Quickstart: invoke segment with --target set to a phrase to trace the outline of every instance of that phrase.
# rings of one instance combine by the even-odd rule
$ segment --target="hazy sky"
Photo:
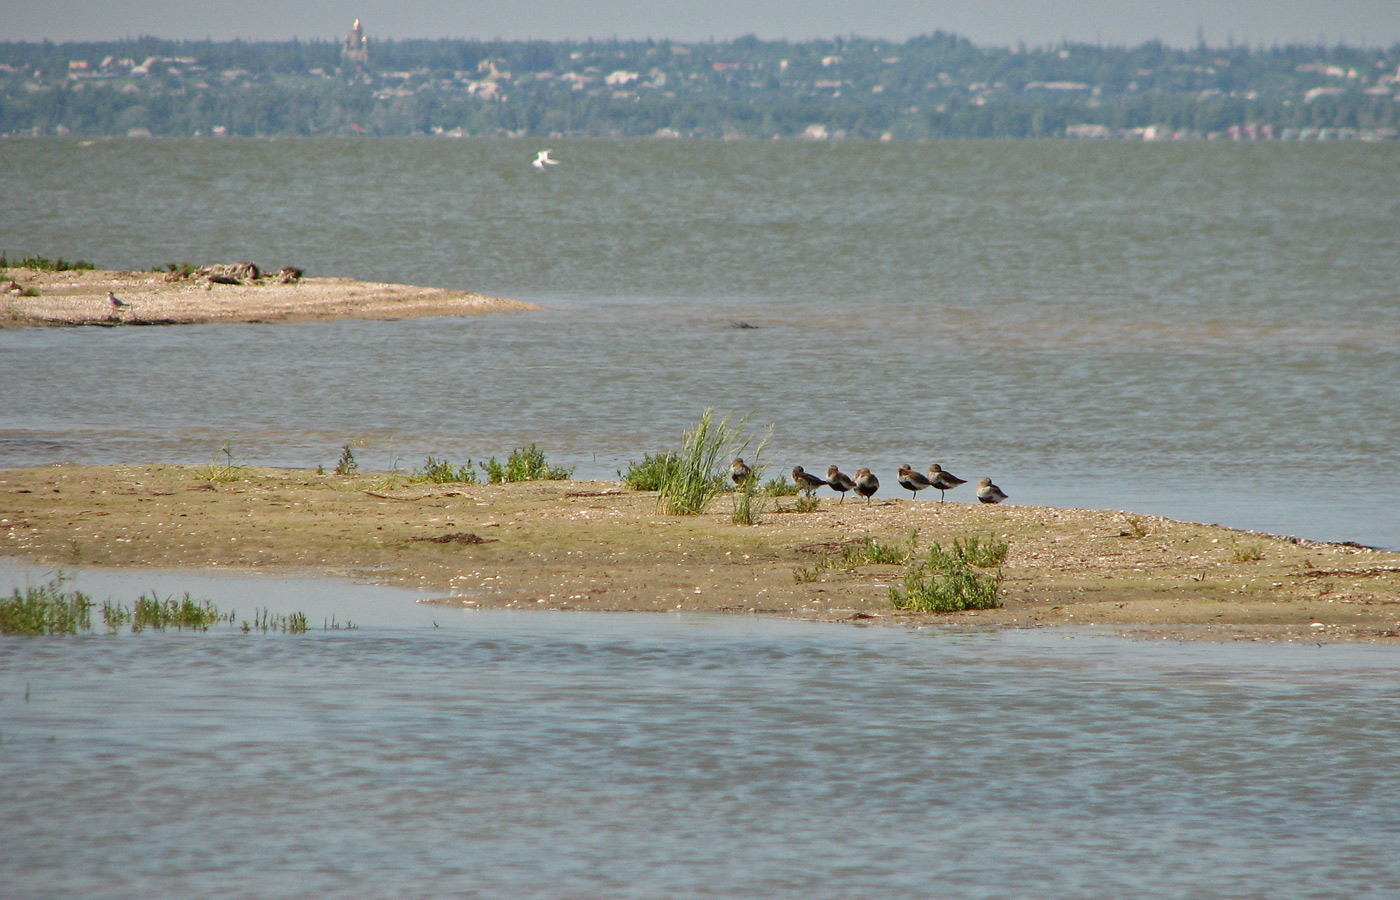
[[[235,0],[0,0],[0,40],[86,41],[149,35],[168,38],[254,39],[339,38],[357,16],[372,38],[657,38],[691,41],[745,36],[794,39],[856,35],[899,40],[940,29],[961,34],[981,45],[1044,44],[1061,40],[1130,45],[1156,38],[1175,46],[1194,46],[1198,27],[1212,46],[1231,40],[1252,45],[1317,41],[1372,46],[1400,43],[1400,0],[1173,0],[961,0],[810,0],[492,0]]]

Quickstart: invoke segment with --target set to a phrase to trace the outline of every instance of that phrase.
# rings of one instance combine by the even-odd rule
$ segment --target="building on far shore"
[[[344,39],[341,56],[344,64],[357,66],[362,68],[368,65],[369,46],[367,37],[363,32],[360,20],[357,18],[354,22],[351,30]]]

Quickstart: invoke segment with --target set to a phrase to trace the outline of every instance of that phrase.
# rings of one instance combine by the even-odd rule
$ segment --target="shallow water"
[[[706,406],[744,411],[774,430],[767,457],[776,469],[871,466],[878,474],[937,460],[966,479],[992,475],[1016,502],[1120,509],[1400,549],[1400,482],[1391,477],[1400,430],[1400,309],[1393,222],[1400,220],[1400,146],[1384,145],[1173,146],[1053,142],[845,145],[559,141],[560,166],[540,176],[527,165],[535,149],[519,142],[409,140],[0,142],[0,231],[7,246],[129,268],[173,261],[249,259],[321,273],[467,288],[550,305],[549,313],[419,322],[0,332],[0,467],[76,462],[209,461],[226,441],[249,463],[329,467],[350,440],[363,468],[418,467],[430,453],[462,463],[535,442],[582,477],[610,477],[644,454],[672,446]]]
[[[1154,897],[1384,898],[1400,893],[1400,659],[1389,648],[1139,643],[1075,633],[871,630],[739,617],[432,611],[426,621],[408,593],[342,585],[344,612],[378,605],[359,629],[258,637],[224,632],[0,640],[0,863],[7,898],[443,896],[543,898]],[[79,572],[96,597],[129,600],[135,583],[163,592],[192,584],[226,609],[266,604],[281,612],[328,602],[338,586],[323,583],[319,600],[299,581]]]

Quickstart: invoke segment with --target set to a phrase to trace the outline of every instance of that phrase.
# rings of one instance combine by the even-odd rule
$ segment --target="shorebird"
[[[730,475],[733,482],[737,485],[741,485],[746,481],[753,477],[752,469],[746,464],[742,458],[736,458],[731,465],[730,470]]]
[[[907,464],[898,469],[898,481],[901,486],[911,491],[911,497],[916,498],[917,492],[931,486],[930,479],[919,473]]]
[[[854,481],[850,477],[840,472],[837,466],[833,465],[829,467],[827,475],[827,485],[841,494],[840,502],[844,502],[844,494],[855,487]]]
[[[854,488],[857,493],[867,499],[867,506],[871,498],[879,488],[878,478],[872,474],[868,468],[861,468],[855,471],[853,479]]]
[[[940,490],[940,502],[944,501],[946,490],[952,489],[967,482],[944,470],[936,463],[930,466],[927,475],[928,480],[931,486]]]
[[[117,297],[114,292],[109,290],[107,297],[110,304],[114,309],[128,306],[130,305]]]
[[[976,490],[976,494],[979,500],[983,503],[994,504],[999,503],[1008,498],[1009,495],[1005,494],[999,487],[992,483],[990,477],[984,477],[978,483]]]
[[[807,493],[810,494],[818,488],[827,485],[826,481],[812,474],[805,472],[802,466],[798,465],[792,471],[792,477],[793,481],[796,485]]]
[[[549,165],[559,165],[558,161],[550,158],[549,155],[553,150],[547,149],[538,152],[537,156],[532,163],[533,166],[542,171]]]

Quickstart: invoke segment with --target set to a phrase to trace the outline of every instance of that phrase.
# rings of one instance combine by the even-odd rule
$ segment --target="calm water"
[[[1122,509],[1400,549],[1400,479],[1394,478],[1400,434],[1400,249],[1400,145],[848,144],[555,141],[560,166],[541,176],[528,165],[537,147],[518,141],[326,140],[292,141],[0,141],[0,244],[9,251],[82,257],[113,268],[240,258],[327,274],[465,288],[547,304],[549,312],[462,320],[0,333],[0,468],[59,462],[209,461],[226,441],[249,463],[328,466],[351,439],[363,468],[417,467],[430,452],[460,462],[535,442],[582,477],[608,477],[645,453],[673,446],[705,406],[744,411],[774,431],[767,459],[779,469],[871,466],[879,474],[937,460],[966,479],[992,475],[1018,502]]]
[[[127,602],[140,590],[196,590],[226,607],[356,611],[366,623],[357,631],[314,631],[304,636],[157,635],[0,640],[0,893],[7,898],[283,897],[742,898],[1051,897],[1393,898],[1400,890],[1400,657],[1388,648],[1148,644],[1062,633],[867,630],[735,617],[491,613],[415,609],[407,592],[318,583],[79,573],[79,586]]]

